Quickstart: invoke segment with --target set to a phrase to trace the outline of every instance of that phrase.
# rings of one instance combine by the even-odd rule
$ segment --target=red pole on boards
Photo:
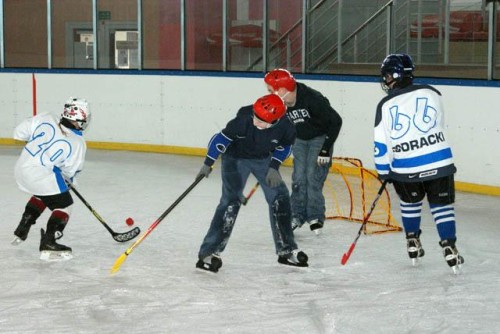
[[[33,103],[33,114],[34,116],[37,114],[37,110],[36,93],[36,80],[35,75],[36,74],[32,73],[32,85]]]

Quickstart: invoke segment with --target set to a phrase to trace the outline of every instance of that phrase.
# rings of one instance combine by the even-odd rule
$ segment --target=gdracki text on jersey
[[[434,145],[441,142],[445,141],[444,133],[442,131],[437,133],[428,135],[417,140],[412,140],[408,142],[405,142],[398,144],[392,148],[393,152],[406,152],[412,150],[419,149],[423,147]]]

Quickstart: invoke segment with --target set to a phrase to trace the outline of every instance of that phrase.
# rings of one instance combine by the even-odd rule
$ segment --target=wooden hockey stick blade
[[[125,242],[129,241],[133,239],[139,235],[141,231],[139,227],[136,227],[131,230],[127,232],[120,233],[114,232],[112,234],[114,240],[118,242]]]
[[[119,271],[120,268],[123,263],[126,259],[128,255],[127,252],[126,252],[121,255],[117,259],[113,265],[110,271],[111,274],[114,274]]]
[[[128,256],[142,241],[152,230],[159,222],[157,219],[153,225],[149,227],[147,231],[143,234],[123,253],[119,256],[115,262],[110,270],[110,274],[112,275],[116,273],[120,268]]]

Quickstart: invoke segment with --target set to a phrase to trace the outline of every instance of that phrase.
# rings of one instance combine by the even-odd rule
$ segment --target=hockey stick
[[[347,252],[343,254],[341,261],[341,265],[345,265],[352,253],[361,234],[363,229],[368,221],[369,218],[374,210],[374,209],[384,190],[388,181],[389,180],[384,180],[371,206],[370,210],[366,216],[364,218],[362,224],[354,241]]]
[[[205,176],[201,175],[196,178],[196,179],[176,200],[148,229],[147,231],[140,236],[138,240],[137,240],[121,255],[118,258],[113,265],[110,271],[111,274],[115,274],[119,270],[121,266],[128,256],[155,228],[181,201]]]
[[[112,236],[115,241],[120,242],[125,242],[131,240],[140,234],[140,228],[136,227],[131,230],[127,232],[122,233],[118,233],[112,230],[99,214],[94,210],[91,206],[76,189],[72,184],[68,183],[68,186],[84,204],[92,213],[98,220],[108,231]]]
[[[250,191],[247,196],[240,198],[240,200],[241,204],[245,205],[249,202],[248,201],[253,195],[260,185],[260,184],[261,183],[257,182]]]

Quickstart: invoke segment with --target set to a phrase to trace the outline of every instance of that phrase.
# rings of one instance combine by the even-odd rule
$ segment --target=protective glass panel
[[[170,69],[175,70],[181,69],[181,21],[180,0],[170,1],[152,0],[142,1],[143,27],[143,59],[144,61],[143,68],[148,69]]]
[[[92,1],[86,0],[60,0],[56,1],[52,1],[52,44],[52,68],[93,68],[93,52],[94,38],[92,28]]]
[[[97,31],[98,43],[98,68],[113,69],[137,69],[139,64],[138,41],[137,4],[137,0],[122,0],[118,1],[108,0],[101,0],[97,2],[98,4],[98,27]]]
[[[233,71],[259,71],[263,70],[262,52],[263,30],[263,0],[246,1],[228,0],[228,7],[228,70]]]
[[[48,68],[47,47],[47,6],[45,1],[20,0],[12,1],[3,1],[4,7],[4,31],[5,67],[25,67]]]
[[[186,2],[186,68],[190,70],[222,70],[222,56],[223,52],[222,39],[223,13],[222,0],[192,0]]]
[[[269,43],[268,70],[276,68],[285,68],[292,72],[297,72],[301,71],[302,63],[302,42],[303,38],[302,33],[302,1],[288,0],[270,0],[268,3],[269,18],[268,29]]]

